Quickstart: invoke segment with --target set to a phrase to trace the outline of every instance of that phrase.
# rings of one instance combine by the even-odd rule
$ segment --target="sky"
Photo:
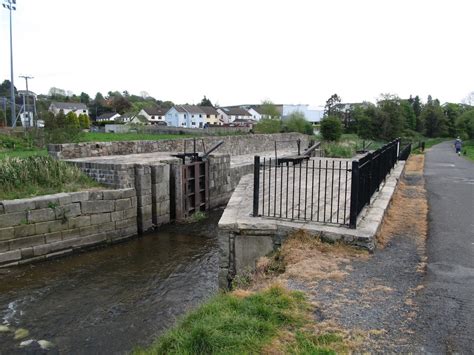
[[[123,91],[138,94],[144,91],[159,100],[171,100],[176,103],[198,103],[205,94],[214,104],[231,105],[257,103],[268,99],[276,103],[321,105],[336,92],[344,102],[376,101],[381,93],[396,94],[403,98],[418,94],[424,101],[429,94],[443,102],[459,102],[474,90],[474,31],[472,23],[474,0],[290,0],[198,0],[17,0],[17,11],[13,13],[14,73],[15,86],[19,89],[25,89],[25,82],[18,75],[34,76],[28,86],[36,93],[47,93],[52,86],[79,94],[83,91],[94,97],[96,92]],[[8,11],[0,7],[0,79],[10,79],[9,22]]]

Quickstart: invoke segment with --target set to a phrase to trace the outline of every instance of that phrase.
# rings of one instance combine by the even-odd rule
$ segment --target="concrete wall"
[[[110,243],[133,236],[137,234],[137,200],[135,189],[103,190],[55,194],[27,199],[0,201],[0,266],[13,265],[42,260],[69,253],[75,250],[103,243]]]
[[[187,141],[187,151],[191,151],[193,146],[193,139],[176,139],[172,140],[146,141],[109,142],[48,145],[48,151],[50,155],[59,159],[69,159],[89,157],[94,157],[159,152],[184,152],[184,141]],[[283,134],[258,134],[239,136],[207,137],[198,138],[197,143],[198,150],[202,152],[202,147],[201,138],[204,143],[207,150],[220,141],[224,141],[224,145],[219,148],[218,153],[236,155],[254,154],[265,151],[272,151],[275,145],[275,141],[280,141],[277,146],[280,149],[296,149],[296,144],[295,140],[301,139],[303,148],[307,147],[310,139],[309,136],[297,133],[287,133]]]

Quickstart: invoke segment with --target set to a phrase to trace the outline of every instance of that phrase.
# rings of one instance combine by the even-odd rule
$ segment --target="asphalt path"
[[[425,288],[419,295],[418,303],[420,307],[419,319],[421,327],[423,350],[429,353],[449,353],[474,354],[474,163],[456,155],[450,141],[435,146],[426,152],[425,167],[425,177],[429,208],[429,232],[427,242],[427,272],[424,284]]]

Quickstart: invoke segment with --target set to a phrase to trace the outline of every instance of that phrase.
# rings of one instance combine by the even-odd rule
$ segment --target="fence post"
[[[350,212],[350,219],[349,224],[350,228],[355,229],[356,227],[357,218],[358,214],[359,182],[360,175],[359,170],[359,161],[355,160],[352,162],[351,185],[351,189]]]
[[[260,157],[258,156],[254,156],[254,182],[253,203],[253,217],[258,217],[259,201],[259,196],[260,174]]]
[[[298,156],[301,154],[301,139],[299,139],[297,140]]]

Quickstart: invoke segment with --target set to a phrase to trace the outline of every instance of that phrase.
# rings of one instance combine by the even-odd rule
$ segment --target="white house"
[[[62,110],[65,114],[66,114],[70,112],[74,112],[78,115],[83,114],[89,115],[89,113],[88,109],[86,105],[82,103],[66,102],[52,102],[48,110],[56,115]]]
[[[167,110],[161,108],[157,108],[151,107],[153,108],[145,108],[141,110],[138,114],[139,115],[144,116],[147,120],[149,124],[160,124],[157,122],[166,122],[166,116]]]
[[[206,114],[200,106],[190,105],[176,105],[171,108],[166,114],[166,122],[168,126],[180,127],[187,128],[203,128],[206,123]]]
[[[96,118],[97,123],[98,122],[111,121],[118,121],[118,119],[122,116],[119,114],[114,112],[110,112],[108,113],[104,113]]]
[[[225,124],[226,123],[232,123],[234,120],[239,119],[244,119],[251,120],[253,119],[252,114],[251,114],[245,109],[239,106],[230,106],[228,107],[221,107],[217,108],[218,113],[220,114]]]

